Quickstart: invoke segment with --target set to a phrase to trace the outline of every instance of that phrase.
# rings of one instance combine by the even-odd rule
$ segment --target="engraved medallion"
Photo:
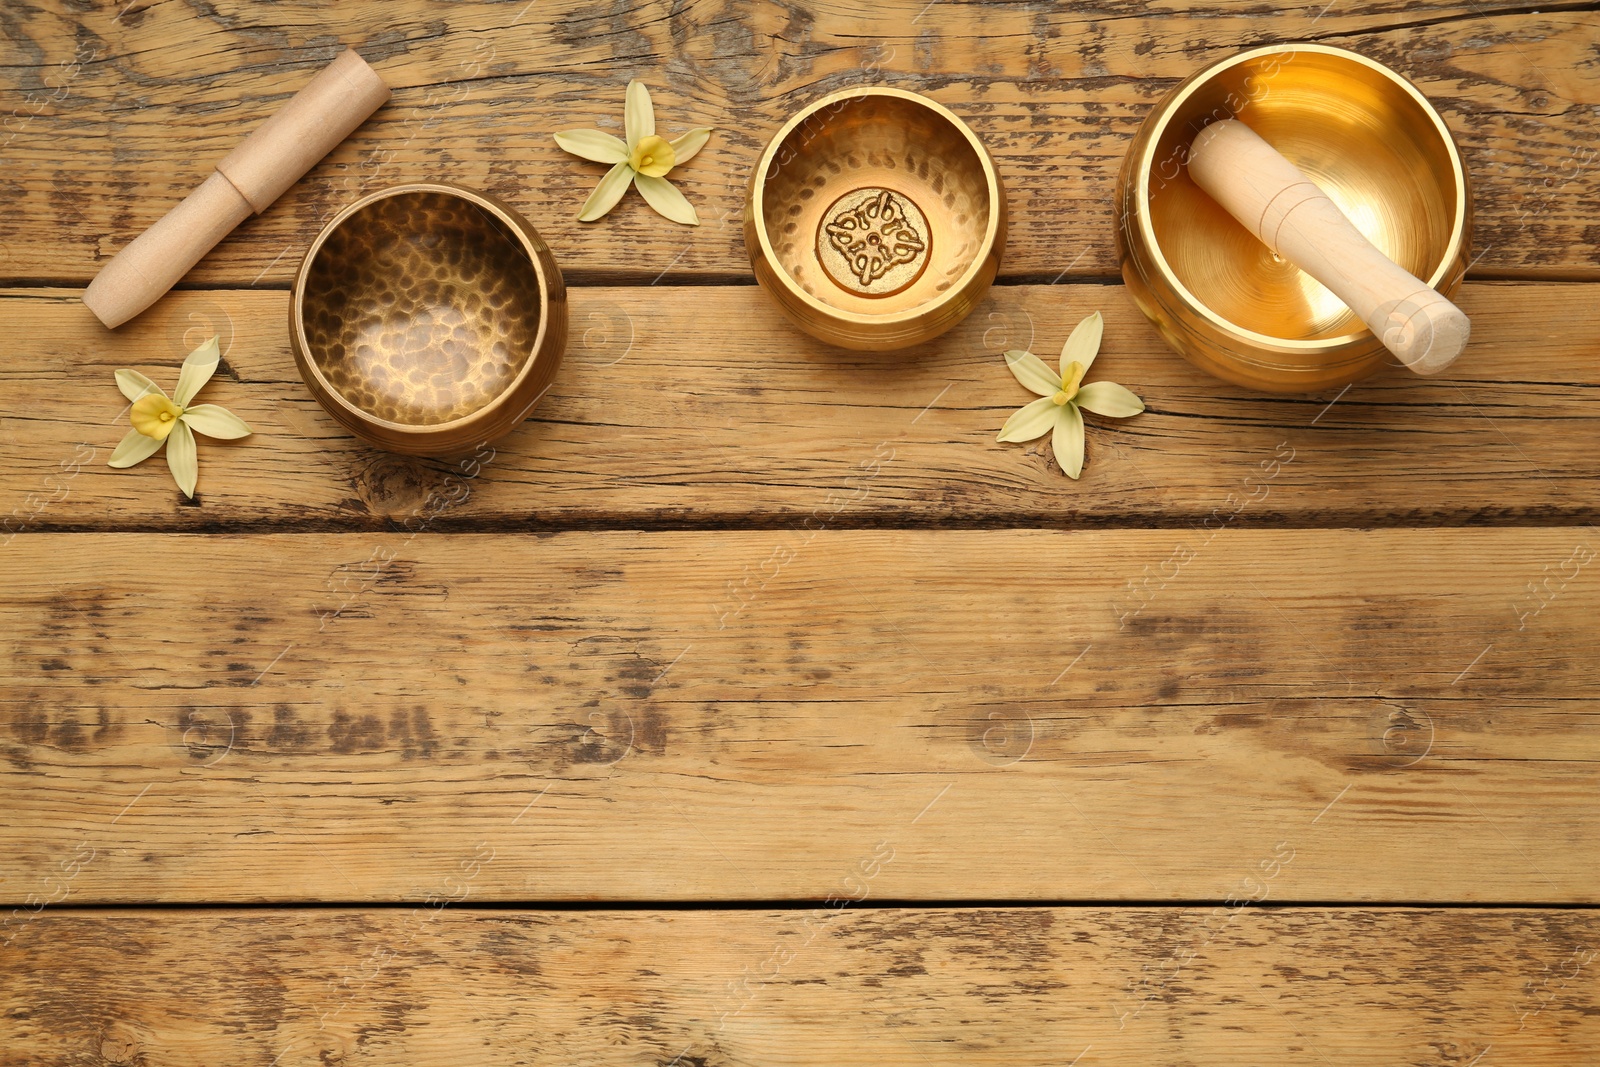
[[[866,297],[881,297],[900,292],[917,280],[927,266],[931,250],[931,233],[925,216],[907,196],[878,187],[866,187],[846,193],[825,211],[817,235],[817,256],[829,278],[845,290]]]

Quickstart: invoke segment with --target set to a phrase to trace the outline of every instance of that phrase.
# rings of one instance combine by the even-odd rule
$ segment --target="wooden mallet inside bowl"
[[[1187,163],[1193,181],[1274,252],[1326,287],[1366,323],[1388,350],[1419,375],[1435,374],[1449,366],[1467,344],[1471,325],[1466,315],[1445,297],[1387,257],[1365,237],[1313,181],[1244,123],[1233,119],[1211,123],[1194,138]]]

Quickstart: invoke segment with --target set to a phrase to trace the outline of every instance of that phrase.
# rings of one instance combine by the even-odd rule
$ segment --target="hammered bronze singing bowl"
[[[1247,124],[1313,179],[1376,247],[1448,297],[1460,286],[1470,249],[1471,199],[1467,176],[1449,131],[1436,111],[1404,77],[1375,62],[1345,50],[1305,44],[1261,47],[1206,68],[1179,85],[1150,112],[1126,155],[1117,189],[1118,240],[1124,278],[1136,302],[1180,354],[1212,374],[1238,384],[1274,392],[1314,391],[1357,381],[1392,359],[1381,343],[1336,296],[1257,240],[1191,180],[1185,165],[1192,137],[1211,121],[1232,117]]]
[[[566,331],[565,295],[560,273],[542,239],[515,211],[491,197],[440,183],[394,187],[361,199],[334,218],[314,242],[296,278],[291,306],[291,337],[302,376],[323,407],[353,433],[384,448],[409,454],[448,455],[491,442],[519,424],[552,382],[564,348]]]
[[[826,342],[855,349],[892,351],[938,337],[970,313],[996,276],[1005,235],[1006,203],[994,164],[972,131],[952,113],[931,100],[898,89],[870,88],[845,91],[819,100],[792,118],[768,144],[753,175],[746,206],[745,238],[757,279],[798,326]]]

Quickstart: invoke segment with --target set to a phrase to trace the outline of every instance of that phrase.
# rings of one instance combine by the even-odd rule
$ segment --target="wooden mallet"
[[[1417,374],[1430,375],[1446,369],[1465,347],[1471,330],[1467,316],[1444,296],[1388,258],[1359,232],[1347,217],[1309,177],[1241,121],[1224,119],[1207,126],[1193,140],[1188,165],[1193,180],[1268,248],[1325,286],[1357,314],[1393,354]]]
[[[346,49],[215,166],[214,172],[181,202],[124,248],[100,271],[83,294],[83,301],[108,328],[114,328],[148,308],[250,214],[263,211],[387,100],[391,92],[381,78],[356,52]]]

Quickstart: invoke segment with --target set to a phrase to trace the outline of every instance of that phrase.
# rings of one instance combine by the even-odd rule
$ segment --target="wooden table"
[[[1549,1065],[1600,1061],[1600,662],[1595,655],[1600,297],[1600,26],[1591,3],[1085,5],[934,3],[311,3],[48,0],[0,14],[0,275],[4,677],[0,812],[0,1064],[515,1064],[1108,1064]],[[1469,352],[1440,379],[1386,373],[1336,395],[1271,398],[1204,378],[1168,351],[1119,284],[1109,205],[1123,150],[1152,101],[1198,66],[1261,42],[1310,39],[1350,47],[1405,71],[1447,116],[1476,183],[1476,263],[1459,299],[1476,324]],[[422,178],[452,180],[508,199],[545,235],[571,284],[572,343],[552,394],[477,470],[363,448],[318,408],[296,375],[284,330],[289,279],[322,221],[361,192]],[[907,354],[848,354],[798,335],[752,282],[739,225],[749,167],[785,115],[827,91],[876,81],[924,92],[961,114],[994,151],[1013,222],[1000,283],[965,325]],[[94,322],[77,295],[108,259],[345,44],[356,45],[395,87],[393,101],[268,212],[245,223],[154,309],[113,334]],[[1056,352],[1074,321],[1098,308],[1108,323],[1097,374],[1130,385],[1150,407],[1131,421],[1092,420],[1084,479],[1061,477],[1045,446],[996,445],[998,426],[1024,400],[999,351]],[[707,150],[673,176],[701,212],[698,230],[673,227],[632,196],[598,225],[574,221],[601,169],[558,151],[551,131],[618,121],[629,76],[651,84],[663,128],[716,127]],[[127,472],[104,466],[126,425],[112,370],[129,365],[169,383],[185,351],[218,332],[227,363],[205,394],[257,428],[246,442],[202,442],[199,497],[182,500],[159,458]]]

